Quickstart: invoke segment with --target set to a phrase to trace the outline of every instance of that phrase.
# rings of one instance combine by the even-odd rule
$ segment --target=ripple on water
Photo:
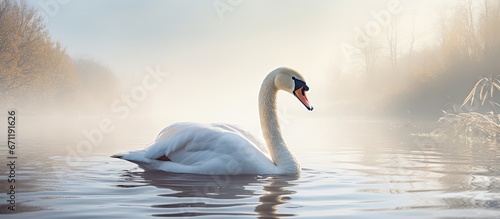
[[[2,218],[135,218],[158,217],[192,217],[219,218],[250,217],[275,218],[280,217],[329,218],[333,216],[344,218],[500,218],[499,204],[500,196],[500,167],[498,146],[442,144],[421,146],[411,135],[404,136],[385,130],[383,123],[370,123],[373,133],[361,133],[356,129],[345,131],[345,135],[337,134],[334,139],[329,131],[323,139],[313,139],[319,145],[296,152],[304,168],[300,176],[273,176],[259,175],[237,176],[207,176],[167,173],[159,171],[144,171],[134,164],[109,157],[109,153],[100,153],[96,147],[96,153],[78,160],[66,161],[66,141],[61,142],[56,138],[32,138],[24,141],[26,147],[32,146],[34,150],[25,150],[18,170],[19,180],[16,195],[18,210],[16,214],[5,214],[6,205],[0,205]],[[123,138],[122,142],[103,143],[102,148],[126,145],[131,148],[142,148],[144,144],[131,145]],[[148,130],[142,135],[117,133],[117,137],[132,135],[139,139],[144,139],[158,130]],[[3,179],[0,183],[3,195],[5,193],[6,183]],[[289,142],[296,142],[302,140],[297,137]]]

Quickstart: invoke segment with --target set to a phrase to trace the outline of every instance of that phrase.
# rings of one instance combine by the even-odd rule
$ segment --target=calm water
[[[241,217],[254,218],[351,218],[500,218],[500,147],[496,144],[483,144],[467,142],[437,142],[431,138],[415,135],[429,130],[432,124],[362,119],[341,119],[329,118],[303,119],[295,118],[285,122],[283,129],[285,139],[300,161],[303,169],[301,176],[209,176],[174,174],[156,171],[143,171],[134,164],[109,157],[112,153],[142,148],[154,139],[163,126],[171,121],[154,121],[147,119],[136,119],[132,122],[115,120],[113,124],[115,128],[112,132],[103,134],[102,142],[90,148],[78,144],[86,140],[82,131],[98,128],[99,118],[62,119],[37,119],[20,117],[18,125],[18,139],[16,175],[16,211],[13,215],[7,208],[6,195],[8,191],[5,142],[6,127],[0,127],[2,137],[0,155],[2,178],[0,182],[1,198],[0,210],[1,218],[125,218],[172,217],[227,218]]]

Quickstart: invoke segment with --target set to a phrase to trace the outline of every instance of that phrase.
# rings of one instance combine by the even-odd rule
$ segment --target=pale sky
[[[376,20],[371,13],[389,9],[387,0],[272,0],[245,0],[239,1],[215,0],[172,0],[168,1],[158,0],[139,1],[135,0],[67,0],[59,4],[43,5],[42,1],[55,4],[56,0],[46,1],[30,0],[32,4],[46,14],[48,29],[53,39],[61,42],[72,57],[91,57],[105,64],[123,79],[137,78],[146,73],[145,67],[159,65],[162,70],[171,73],[165,84],[151,95],[154,103],[162,102],[184,107],[167,109],[173,114],[185,112],[189,116],[203,108],[205,113],[226,118],[235,111],[256,113],[257,94],[261,81],[268,72],[280,66],[287,66],[298,70],[305,76],[310,88],[309,98],[317,110],[327,107],[329,81],[336,77],[331,67],[336,63],[345,61],[339,46],[343,42],[352,43],[356,28],[363,28],[367,23]],[[395,1],[400,4],[405,20],[416,19],[417,31],[423,39],[430,38],[435,27],[435,20],[439,18],[439,11],[446,5],[450,6],[452,1]],[[292,96],[280,98],[290,111],[306,111]],[[220,16],[213,4],[226,7],[227,11]],[[165,108],[157,107],[150,112],[160,114],[165,112]],[[407,31],[408,25],[403,25],[402,31]],[[220,106],[224,101],[228,105]]]

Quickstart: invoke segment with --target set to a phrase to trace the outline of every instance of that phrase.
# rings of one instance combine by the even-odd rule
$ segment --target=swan
[[[314,108],[309,102],[305,92],[309,90],[303,76],[293,69],[282,67],[270,72],[264,79],[260,89],[258,102],[261,126],[263,135],[267,148],[248,132],[230,124],[204,124],[184,122],[180,123],[175,123],[163,129],[152,144],[144,150],[132,151],[125,154],[117,154],[110,157],[123,159],[135,163],[144,169],[162,170],[167,172],[212,175],[268,174],[300,174],[300,164],[287,147],[282,137],[276,111],[276,95],[279,90],[283,90],[294,95],[310,112]]]

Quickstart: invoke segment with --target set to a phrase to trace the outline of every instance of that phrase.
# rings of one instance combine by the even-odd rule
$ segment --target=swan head
[[[308,100],[306,93],[309,89],[302,75],[294,70],[287,68],[279,68],[275,70],[279,71],[278,72],[275,78],[274,83],[277,89],[286,91],[294,95],[308,110],[312,111],[313,107]]]

